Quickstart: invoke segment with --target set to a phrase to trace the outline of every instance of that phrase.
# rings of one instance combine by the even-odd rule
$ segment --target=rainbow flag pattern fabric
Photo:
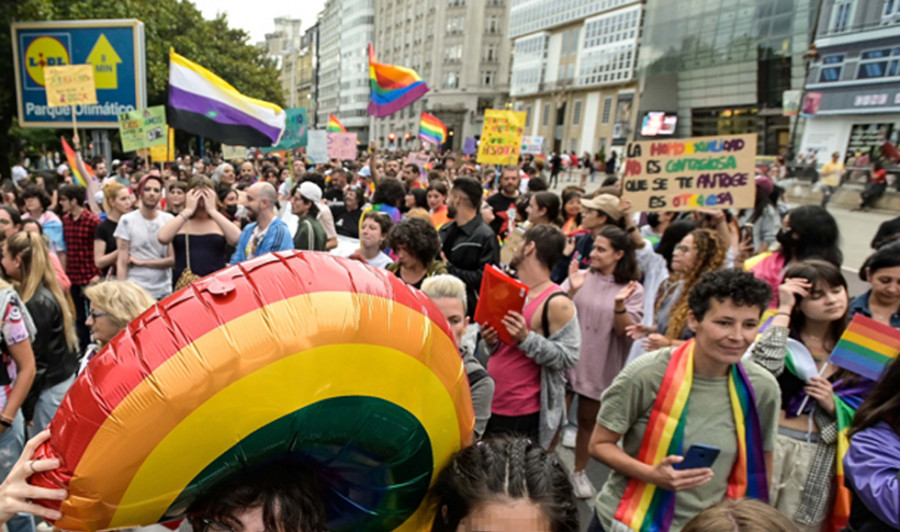
[[[693,377],[694,343],[692,339],[674,350],[670,360],[644,434],[637,460],[654,466],[667,456],[684,454],[683,441]],[[747,497],[768,502],[768,489],[761,428],[756,408],[754,391],[741,363],[732,366],[729,373],[728,391],[737,431],[737,457],[729,475],[726,496],[732,499]],[[641,532],[669,532],[675,513],[675,493],[633,478],[629,481],[614,518],[633,530]]]
[[[68,165],[74,181],[77,184],[87,188],[88,184],[85,175],[84,177],[78,169],[76,153],[67,142],[64,137],[61,137],[61,142]],[[91,171],[90,167],[85,163],[85,169],[89,172]],[[90,178],[93,179],[93,175],[88,174]]]
[[[423,112],[420,119],[419,138],[426,142],[440,145],[447,141],[447,129],[443,122],[429,113]]]
[[[370,42],[369,47],[370,100],[368,108],[368,114],[377,117],[384,117],[390,115],[412,103],[426,94],[429,89],[427,85],[415,70],[400,66],[384,64],[376,62],[374,48]]]
[[[884,369],[900,355],[900,331],[857,313],[844,332],[829,358],[829,362],[872,380],[878,380]]]
[[[329,118],[327,128],[327,132],[333,132],[346,133],[346,129],[334,114],[329,114]]]

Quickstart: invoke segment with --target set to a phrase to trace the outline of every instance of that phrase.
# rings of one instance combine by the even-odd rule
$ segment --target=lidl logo
[[[47,36],[43,36],[37,38],[31,42],[25,52],[24,60],[27,73],[30,78],[38,85],[42,87],[45,85],[44,76],[44,67],[51,66],[58,66],[70,64],[69,52],[63,44],[56,38]]]

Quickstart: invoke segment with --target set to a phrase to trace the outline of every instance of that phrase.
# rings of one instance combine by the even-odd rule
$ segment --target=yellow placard
[[[623,181],[623,198],[631,199],[633,212],[654,211],[685,211],[701,209],[753,208],[755,199],[755,159],[757,151],[757,134],[700,137],[633,142],[627,145]]]
[[[47,101],[49,107],[69,106],[98,103],[94,78],[94,68],[92,64],[82,65],[48,66],[44,68],[44,75]]]
[[[526,112],[487,109],[484,116],[483,128],[477,155],[477,162],[487,164],[497,164],[502,165],[517,164],[520,153],[526,118]]]
[[[174,142],[174,130],[168,126],[167,131],[167,142],[159,145],[155,146],[149,148],[149,156],[153,162],[168,162],[173,160],[175,155]]]

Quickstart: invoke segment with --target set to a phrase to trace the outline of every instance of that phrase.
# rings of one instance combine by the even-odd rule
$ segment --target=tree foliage
[[[146,50],[148,105],[160,105],[166,103],[168,78],[168,56],[170,48],[214,72],[245,95],[282,105],[284,101],[278,71],[273,61],[265,56],[264,52],[250,43],[248,34],[242,30],[229,27],[226,16],[221,14],[213,20],[204,20],[198,8],[188,0],[16,0],[12,1],[0,0],[0,27],[8,27],[14,21],[75,20],[88,19],[139,19],[144,23]],[[9,155],[28,146],[21,145],[29,138],[18,134],[21,130],[13,127],[16,114],[16,101],[11,40],[10,32],[0,32],[0,71],[10,73],[0,81],[0,174],[6,174],[9,168]]]

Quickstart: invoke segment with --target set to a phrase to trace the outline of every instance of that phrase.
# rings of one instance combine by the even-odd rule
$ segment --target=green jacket
[[[327,238],[324,228],[318,220],[310,214],[299,218],[296,232],[293,239],[295,249],[300,250],[325,251]]]

